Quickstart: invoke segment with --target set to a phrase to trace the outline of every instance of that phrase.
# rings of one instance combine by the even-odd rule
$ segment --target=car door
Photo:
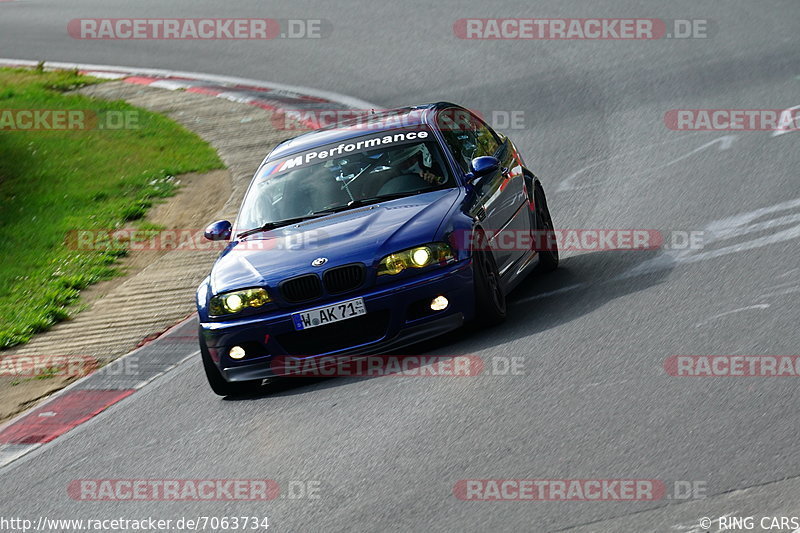
[[[469,163],[473,158],[481,156],[494,156],[500,160],[500,168],[494,174],[485,176],[478,181],[475,186],[477,197],[475,212],[470,214],[478,218],[489,237],[489,243],[493,251],[499,273],[504,276],[513,272],[512,266],[528,252],[517,245],[520,236],[529,229],[528,213],[524,208],[526,202],[522,180],[521,168],[514,158],[514,151],[509,141],[495,132],[473,113],[460,108],[448,108],[441,111],[437,119],[439,128],[461,171],[469,173]]]

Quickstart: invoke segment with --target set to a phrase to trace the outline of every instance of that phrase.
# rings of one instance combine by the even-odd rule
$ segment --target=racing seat
[[[408,192],[409,193],[433,187],[433,185],[429,183],[417,174],[405,174],[393,178],[386,182],[378,191],[377,196],[381,196],[391,194]]]

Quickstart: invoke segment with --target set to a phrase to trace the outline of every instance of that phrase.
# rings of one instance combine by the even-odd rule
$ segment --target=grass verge
[[[73,310],[80,291],[91,284],[120,274],[114,263],[126,253],[125,246],[115,245],[97,250],[79,250],[70,245],[69,235],[76,230],[107,230],[129,226],[144,216],[153,203],[174,193],[173,177],[187,172],[203,172],[224,167],[214,150],[197,136],[165,117],[136,108],[126,103],[97,100],[64,92],[101,81],[67,71],[45,72],[38,70],[0,69],[0,349],[26,342],[35,334],[68,317]],[[36,131],[20,129],[19,110],[74,110],[95,118],[85,123],[86,129],[69,130],[41,129]]]

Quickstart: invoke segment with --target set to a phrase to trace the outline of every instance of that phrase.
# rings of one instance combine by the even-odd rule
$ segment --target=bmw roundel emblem
[[[324,257],[319,257],[312,261],[311,265],[316,267],[321,266],[327,263],[328,259]]]

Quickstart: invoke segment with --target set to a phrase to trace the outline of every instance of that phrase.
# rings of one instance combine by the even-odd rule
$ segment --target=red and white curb
[[[197,355],[197,351],[177,360],[172,355],[177,351],[167,349],[162,352],[155,346],[196,341],[193,318],[189,318],[170,329],[155,341],[137,349],[108,365],[124,364],[126,359],[136,356],[143,360],[143,370],[132,375],[109,376],[103,369],[79,380],[55,394],[41,405],[0,426],[0,468],[66,433],[131,395],[160,376]],[[57,62],[44,62],[43,67],[47,70],[77,70],[85,75],[166,89],[205,94],[278,112],[341,109],[377,109],[374,104],[331,92],[241,78],[168,70]],[[40,62],[14,59],[0,59],[0,66],[27,68],[36,67]],[[314,123],[306,123],[307,127],[314,128]]]
[[[194,358],[199,354],[199,349],[181,358],[173,348],[175,344],[197,344],[196,329],[196,322],[193,315],[169,329],[158,338],[145,344],[97,371],[76,381],[52,396],[42,404],[30,411],[23,413],[0,427],[0,467],[4,466],[88,421],[113,405],[128,397],[184,362]],[[136,364],[132,367],[129,363],[135,357]],[[135,368],[132,373],[121,370]]]
[[[327,91],[289,85],[263,82],[251,79],[190,72],[155,69],[58,62],[43,62],[43,68],[47,70],[71,70],[76,69],[83,74],[104,79],[111,79],[169,90],[178,90],[214,96],[236,102],[251,105],[272,111],[288,113],[299,111],[365,109],[379,109],[376,105],[362,100]],[[39,63],[35,61],[11,59],[0,59],[0,66],[29,68],[36,67]],[[302,125],[314,129],[317,125],[314,120],[304,120],[301,114],[294,114]]]

